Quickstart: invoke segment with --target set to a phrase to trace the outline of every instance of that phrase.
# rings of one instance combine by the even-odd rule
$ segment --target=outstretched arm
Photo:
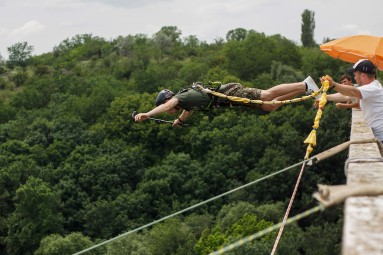
[[[327,95],[327,99],[328,101],[337,102],[345,102],[350,101],[355,99],[355,98],[348,96],[343,95],[340,93],[337,93],[333,94]]]
[[[332,78],[328,76],[325,76],[321,78],[321,81],[328,80],[331,87],[333,87],[335,90],[343,95],[360,99],[362,99],[362,95],[359,89],[356,88],[352,86],[341,84],[334,82]]]
[[[333,102],[337,102],[336,106],[338,107],[336,108],[354,108],[352,107],[348,107],[348,105],[339,103],[340,102],[346,102],[355,100],[359,100],[353,97],[343,95],[340,93],[334,93],[336,94],[331,94],[327,95],[327,101]],[[314,103],[314,107],[317,108],[319,107],[319,99],[316,99]],[[357,107],[359,106],[355,106],[353,107]]]
[[[337,108],[342,109],[358,108],[360,107],[359,105],[359,101],[354,101],[356,102],[348,103],[337,103],[336,106]]]
[[[177,106],[178,102],[179,102],[177,98],[173,97],[170,100],[165,103],[160,105],[148,112],[144,113],[140,113],[136,115],[135,116],[135,121],[137,121],[139,122],[144,120],[150,117],[161,113],[166,112],[171,109]]]

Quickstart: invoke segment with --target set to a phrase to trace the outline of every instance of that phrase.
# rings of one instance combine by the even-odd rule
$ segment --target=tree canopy
[[[240,28],[229,31],[226,37],[209,44],[192,35],[184,37],[176,26],[164,27],[152,36],[140,34],[123,36],[110,40],[88,34],[78,35],[64,40],[50,52],[36,56],[29,56],[31,47],[23,42],[12,48],[12,65],[1,63],[0,86],[0,253],[9,255],[24,254],[66,254],[75,252],[188,207],[293,164],[303,159],[306,147],[303,141],[311,131],[315,111],[312,100],[284,106],[278,110],[266,115],[247,108],[220,108],[210,112],[197,112],[190,117],[188,128],[173,128],[169,125],[148,121],[138,124],[131,117],[132,111],[146,111],[152,109],[157,92],[164,88],[178,91],[196,81],[240,82],[247,86],[264,89],[280,83],[299,81],[310,75],[316,80],[325,73],[337,78],[349,66],[322,53],[318,47],[303,47],[280,35],[266,35],[257,31]],[[298,172],[292,171],[224,197],[185,214],[111,243],[88,254],[175,254],[202,254],[281,221]],[[309,218],[287,228],[281,243],[280,254],[338,254],[338,250],[329,247],[339,247],[342,212],[335,209]],[[318,183],[344,184],[343,163],[347,155],[343,153],[310,168],[304,175],[300,192],[290,214],[297,213],[316,205],[311,196]],[[315,151],[319,152],[332,147],[349,139],[350,111],[339,110],[330,104],[325,109]],[[241,254],[269,254],[275,234],[271,234],[241,248]],[[315,247],[307,244],[319,234],[321,239]],[[168,115],[158,117],[172,120]]]

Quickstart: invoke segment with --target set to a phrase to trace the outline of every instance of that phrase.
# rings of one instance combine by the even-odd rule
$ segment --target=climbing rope
[[[210,255],[219,255],[231,250],[257,238],[261,237],[279,228],[283,223],[279,223],[277,224],[269,227],[255,234],[246,237],[236,242],[222,248],[209,254]],[[304,218],[310,215],[319,211],[322,211],[326,208],[321,204],[317,206],[297,215],[287,220],[284,224],[289,224]]]
[[[293,202],[295,198],[296,193],[300,183],[301,177],[302,177],[305,165],[306,164],[303,164],[299,174],[298,179],[295,186],[292,196],[290,200],[289,204],[282,222],[275,242],[272,250],[271,255],[275,255],[274,254],[276,250],[283,231],[286,224],[287,219],[292,206]]]
[[[319,128],[320,120],[322,116],[323,110],[327,102],[327,91],[329,87],[329,82],[326,80],[322,82],[323,92],[319,100],[319,105],[317,113],[314,122],[313,129],[309,135],[304,142],[309,144],[306,151],[305,159],[308,159],[310,154],[313,150],[313,147],[316,146],[316,130]],[[295,197],[298,188],[302,177],[305,165],[303,164],[299,175],[292,195],[287,209],[283,220],[277,237],[272,250],[271,255],[274,255],[276,251],[278,245],[287,219]]]

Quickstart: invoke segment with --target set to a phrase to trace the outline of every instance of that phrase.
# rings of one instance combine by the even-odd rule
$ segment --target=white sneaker
[[[309,76],[302,82],[305,82],[307,85],[307,94],[312,94],[314,92],[319,90],[319,89],[315,82],[312,78],[313,77]],[[316,96],[316,99],[320,98],[321,95],[320,94]]]

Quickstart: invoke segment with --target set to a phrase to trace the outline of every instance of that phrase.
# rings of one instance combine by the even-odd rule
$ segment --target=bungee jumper
[[[209,110],[216,107],[241,106],[246,106],[250,108],[257,108],[267,112],[273,111],[279,108],[283,104],[275,104],[274,101],[279,101],[290,100],[301,94],[307,93],[308,94],[318,93],[319,89],[314,80],[309,75],[303,82],[280,84],[266,90],[255,88],[246,87],[238,83],[231,83],[220,85],[216,88],[204,89],[201,83],[196,83],[190,88],[182,90],[176,94],[167,89],[160,91],[156,99],[155,108],[145,113],[140,113],[132,115],[137,122],[152,118],[152,116],[163,113],[174,114],[181,112],[178,118],[172,122],[172,126],[182,125],[194,110]],[[233,101],[228,97],[235,97],[261,101],[273,101],[268,104],[261,103],[257,104],[251,104]],[[216,96],[216,94],[225,96],[224,97]]]

